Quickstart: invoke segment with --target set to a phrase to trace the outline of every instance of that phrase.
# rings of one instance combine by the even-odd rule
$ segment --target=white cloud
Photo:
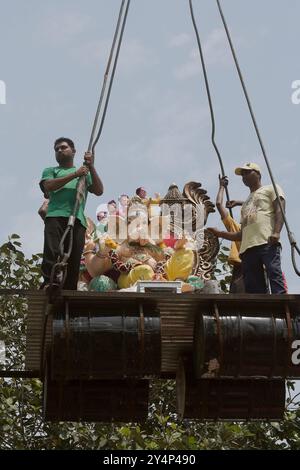
[[[207,58],[208,64],[228,64],[230,59],[229,48],[224,30],[219,28],[213,30],[207,39],[204,43],[204,52]]]
[[[191,78],[201,73],[201,67],[199,53],[198,49],[193,48],[190,52],[188,62],[187,62],[183,65],[175,69],[174,74],[175,78],[179,80],[183,80]]]
[[[133,138],[119,143],[119,148],[114,151],[110,158],[112,168],[118,168],[117,172],[108,171],[104,178],[106,186],[110,190],[115,187],[115,194],[122,192],[133,193],[133,189],[139,186],[145,186],[151,195],[158,191],[163,195],[167,192],[168,186],[173,182],[177,183],[181,190],[187,181],[201,179],[207,186],[207,180],[216,179],[213,169],[217,165],[205,163],[208,153],[206,149],[208,145],[210,153],[209,134],[209,119],[207,107],[196,104],[193,98],[186,95],[181,96],[175,91],[170,91],[160,98],[159,107],[156,100],[152,100],[152,109],[149,103],[144,123],[145,129],[136,133]],[[105,195],[105,200],[109,197]]]
[[[91,23],[91,17],[74,12],[69,11],[64,13],[55,14],[51,17],[46,19],[44,23],[41,24],[36,32],[36,35],[40,43],[42,37],[46,42],[56,46],[63,44],[69,41],[88,30]]]
[[[153,67],[158,63],[158,59],[156,55],[152,50],[148,48],[140,41],[136,39],[129,40],[124,40],[121,46],[118,61],[118,71],[127,73],[140,68],[146,69]],[[72,56],[82,64],[86,66],[95,64],[100,65],[106,64],[108,59],[111,46],[111,40],[107,39],[89,42],[73,49]]]
[[[145,68],[151,68],[156,65],[159,61],[157,55],[151,50],[143,45],[142,42],[135,39],[124,42],[124,43],[120,52],[120,60],[119,64],[120,68],[127,72],[140,67]]]
[[[204,42],[202,46],[205,61],[206,65],[224,66],[230,63],[230,55],[224,30],[220,28],[213,30]],[[190,52],[188,61],[174,71],[174,76],[179,80],[185,80],[201,73],[201,65],[199,51],[197,47],[194,47]]]
[[[179,134],[186,134],[188,139],[190,138],[190,134],[196,132],[199,127],[205,125],[208,115],[207,107],[202,108],[196,105],[196,106],[184,100],[174,99],[173,94],[169,94],[155,114],[155,122],[158,132],[162,134],[168,133]]]
[[[97,64],[101,65],[105,63],[108,59],[111,46],[111,42],[107,39],[101,40],[96,40],[81,44],[81,45],[72,49],[71,53],[72,57],[83,65]]]
[[[166,180],[166,175],[169,175],[170,184],[174,179],[178,181],[182,178],[182,169],[184,168],[185,178],[191,178],[194,170],[198,163],[198,157],[193,150],[193,142],[201,136],[208,123],[208,114],[207,107],[202,108],[194,105],[188,100],[175,98],[173,93],[169,93],[162,101],[159,107],[153,110],[151,120],[149,127],[152,131],[152,135],[142,138],[129,149],[124,149],[124,154],[129,155],[126,159],[126,164],[133,168],[137,163],[139,167],[138,171],[140,175],[143,170],[143,183],[149,186],[157,187]],[[140,168],[141,155],[143,164]]]
[[[181,34],[173,36],[171,38],[168,43],[168,47],[172,48],[176,48],[184,46],[190,43],[191,41],[191,37],[189,34],[185,33],[181,33]]]
[[[11,220],[9,233],[18,233],[21,237],[22,246],[24,253],[28,256],[43,251],[43,235],[44,225],[42,219],[38,215],[36,210],[34,213],[27,211],[29,212],[23,212],[13,216]]]

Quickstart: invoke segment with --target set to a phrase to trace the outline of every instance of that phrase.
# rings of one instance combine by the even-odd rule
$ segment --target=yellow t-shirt
[[[231,243],[231,247],[228,259],[229,264],[236,264],[241,263],[241,258],[240,260],[239,254],[241,242],[240,241],[236,241]],[[222,221],[228,232],[234,232],[232,233],[239,232],[241,229],[241,225],[234,220],[230,215],[229,212],[227,215]]]
[[[276,195],[272,185],[263,186],[251,193],[248,198],[244,203],[241,210],[242,243],[241,244],[240,255],[248,249],[255,246],[259,246],[268,243],[268,239],[274,231],[275,214],[273,204],[276,199]],[[277,184],[277,190],[280,198],[281,196],[284,200],[284,194],[281,188]]]

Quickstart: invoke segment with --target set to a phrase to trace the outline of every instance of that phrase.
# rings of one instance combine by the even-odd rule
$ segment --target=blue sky
[[[0,152],[2,164],[0,193],[2,222],[0,232],[3,243],[11,232],[21,234],[27,255],[42,250],[43,224],[36,212],[43,199],[38,184],[42,169],[54,163],[53,140],[62,135],[73,138],[77,147],[77,164],[81,162],[86,149],[119,8],[120,0],[53,0],[49,2],[13,0],[0,3],[1,24],[0,35],[0,79],[6,86],[6,104],[0,104]],[[101,139],[96,150],[96,166],[104,182],[105,192],[102,198],[89,196],[86,213],[94,218],[97,205],[124,193],[133,194],[137,186],[146,186],[150,195],[159,192],[164,196],[170,183],[176,182],[181,189],[189,180],[200,181],[213,201],[217,191],[219,166],[210,141],[210,122],[203,78],[187,0],[132,0],[111,99]],[[300,242],[300,221],[298,215],[300,155],[299,129],[300,106],[292,103],[292,82],[300,79],[298,54],[300,5],[299,0],[254,0],[250,2],[223,0],[222,4],[232,35],[276,181],[283,187],[287,200],[287,214],[291,228]],[[263,183],[270,183],[224,34],[215,1],[209,0],[194,1],[194,8],[204,49],[215,108],[217,129],[216,138],[224,160],[225,170],[230,180],[230,194],[232,198],[245,198],[248,192],[233,170],[239,164],[255,160],[263,168]],[[291,292],[299,292],[297,275],[293,274],[287,240],[283,234],[283,265]],[[209,225],[221,225],[217,214],[209,217]]]

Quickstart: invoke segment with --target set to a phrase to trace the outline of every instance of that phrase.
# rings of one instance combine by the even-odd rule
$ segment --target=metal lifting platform
[[[285,406],[285,379],[300,379],[300,295],[241,295],[155,292],[151,293],[111,292],[106,293],[63,291],[57,302],[46,309],[47,297],[44,291],[22,292],[27,297],[28,307],[25,368],[21,371],[2,371],[1,376],[40,377],[44,384],[44,414],[46,419],[54,421],[68,420],[79,421],[140,421],[147,418],[149,382],[152,378],[168,379],[176,377],[178,412],[182,417],[206,420],[215,419],[247,420],[252,419],[282,419]]]

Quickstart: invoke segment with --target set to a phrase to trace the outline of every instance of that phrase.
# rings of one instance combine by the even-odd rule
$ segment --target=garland
[[[110,250],[108,254],[114,269],[121,273],[126,273],[128,274],[133,268],[133,266],[131,262],[125,262],[125,263],[120,260],[119,256],[115,250]],[[164,275],[165,273],[165,267],[166,261],[160,261],[156,263],[155,271],[154,269],[155,274],[159,274]],[[169,258],[170,256],[166,257]]]
[[[119,256],[115,250],[110,250],[109,253],[109,257],[113,266],[115,270],[119,271],[121,273],[129,273],[133,267],[132,264],[133,263],[127,262],[125,263],[120,260],[119,257]]]

